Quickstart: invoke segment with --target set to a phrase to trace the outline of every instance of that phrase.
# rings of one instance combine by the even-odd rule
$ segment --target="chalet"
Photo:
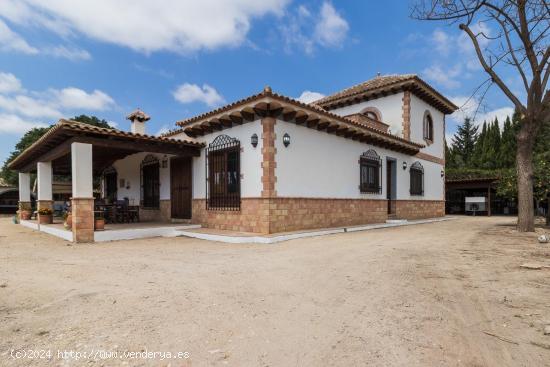
[[[52,200],[52,174],[72,175],[72,239],[77,242],[94,241],[94,177],[100,177],[102,198],[127,201],[138,208],[140,221],[189,222],[208,228],[264,234],[384,222],[389,219],[417,219],[443,216],[445,212],[444,165],[445,116],[458,108],[416,75],[390,75],[378,77],[307,104],[276,93],[267,86],[259,93],[200,115],[176,122],[176,128],[161,136],[146,135],[146,124],[150,117],[138,109],[127,117],[131,122],[130,132],[91,126],[63,119],[11,163],[10,167],[20,172],[20,203],[29,201],[29,173],[36,171],[38,175],[38,206],[48,207]]]

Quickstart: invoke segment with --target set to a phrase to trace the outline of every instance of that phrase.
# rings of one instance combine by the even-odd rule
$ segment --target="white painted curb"
[[[226,243],[241,244],[251,244],[255,243],[262,244],[271,244],[301,238],[314,237],[340,233],[353,232],[403,226],[440,222],[455,219],[454,217],[446,217],[444,218],[437,218],[420,220],[395,223],[387,223],[359,226],[340,228],[312,231],[276,236],[231,236],[215,234],[211,234],[181,230],[177,230],[178,236],[190,237],[199,239]]]

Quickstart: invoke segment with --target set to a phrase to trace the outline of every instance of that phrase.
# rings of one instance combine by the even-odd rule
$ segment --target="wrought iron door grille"
[[[225,135],[220,135],[210,144],[206,150],[206,210],[213,210],[237,211],[241,209],[240,178],[240,141]]]

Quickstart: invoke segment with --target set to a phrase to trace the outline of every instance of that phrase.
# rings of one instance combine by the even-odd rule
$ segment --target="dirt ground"
[[[8,218],[0,218],[0,366],[85,365],[234,366],[550,366],[550,335],[543,335],[544,325],[550,325],[550,268],[529,271],[518,266],[530,261],[550,265],[550,244],[539,245],[534,234],[516,234],[511,217],[475,218],[467,217],[444,222],[296,240],[272,245],[233,245],[184,238],[135,240],[99,244],[77,245],[12,224]],[[121,355],[125,352],[138,352],[142,354]],[[169,353],[180,356],[167,360]]]

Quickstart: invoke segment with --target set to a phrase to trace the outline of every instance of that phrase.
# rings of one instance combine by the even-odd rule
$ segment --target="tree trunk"
[[[521,127],[517,137],[517,146],[516,163],[518,191],[518,222],[517,229],[521,232],[534,232],[534,206],[533,189],[534,185],[533,164],[533,151],[536,132],[536,124],[531,120],[526,119],[521,123]]]

